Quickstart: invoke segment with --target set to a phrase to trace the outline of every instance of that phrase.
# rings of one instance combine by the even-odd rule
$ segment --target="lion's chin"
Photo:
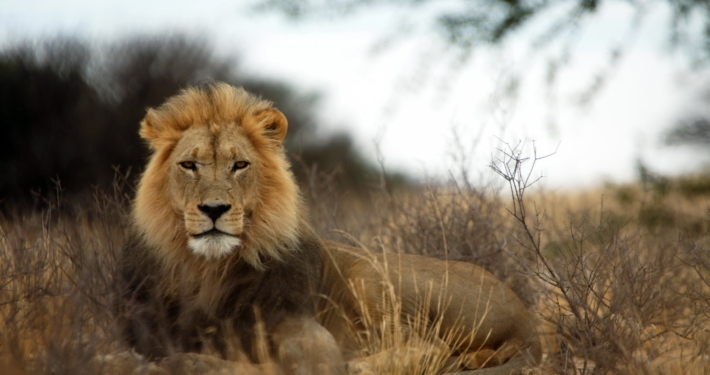
[[[197,255],[202,256],[209,260],[221,258],[231,253],[236,248],[242,245],[241,239],[230,235],[206,235],[197,238],[193,237],[188,240],[188,247]]]

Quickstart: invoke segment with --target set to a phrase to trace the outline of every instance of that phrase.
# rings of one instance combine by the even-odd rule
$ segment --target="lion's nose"
[[[224,213],[230,210],[231,205],[221,205],[198,205],[198,209],[204,213],[214,221],[215,221]]]

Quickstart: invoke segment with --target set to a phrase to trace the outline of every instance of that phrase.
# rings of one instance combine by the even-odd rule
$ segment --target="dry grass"
[[[510,184],[510,191],[476,187],[461,181],[441,186],[428,186],[407,192],[387,193],[387,189],[376,189],[368,201],[339,195],[315,176],[304,192],[311,201],[312,221],[321,234],[377,251],[404,252],[475,262],[505,281],[537,312],[547,349],[541,373],[618,374],[710,374],[710,255],[709,218],[710,195],[690,194],[682,188],[632,185],[610,185],[601,190],[578,193],[531,193],[524,172],[513,165],[499,169]],[[69,374],[104,373],[106,369],[91,364],[94,356],[127,349],[118,341],[112,317],[112,277],[125,233],[131,189],[120,179],[112,195],[97,193],[90,199],[61,203],[62,199],[47,200],[44,211],[7,213],[0,220],[0,366],[9,374]],[[436,325],[402,327],[398,318],[396,297],[386,296],[393,314],[383,321],[364,321],[373,334],[359,336],[366,355],[387,352],[375,370],[379,374],[435,374],[450,353],[426,339],[436,335]],[[516,153],[502,162],[516,161]]]
[[[652,181],[641,186],[607,186],[608,194],[615,198],[611,201],[597,194],[598,207],[588,206],[589,194],[570,197],[541,194],[536,197],[526,196],[531,183],[529,169],[523,168],[526,161],[536,162],[541,159],[534,153],[530,159],[523,159],[518,147],[511,147],[494,169],[508,181],[512,198],[511,214],[521,230],[520,235],[513,236],[525,252],[534,254],[534,262],[527,266],[527,274],[537,281],[541,293],[537,311],[547,327],[553,329],[555,345],[550,345],[546,366],[551,372],[656,374],[669,373],[709,373],[710,363],[707,353],[710,288],[708,281],[708,201],[673,190],[668,179]]]
[[[74,202],[69,206],[62,206],[60,196],[45,202],[47,208],[38,212],[29,211],[6,214],[0,219],[0,328],[0,359],[10,373],[53,373],[66,374],[87,373],[87,365],[96,354],[115,350],[118,346],[111,314],[113,278],[117,258],[125,235],[127,196],[97,193],[90,199]],[[119,180],[116,191],[123,191],[124,180]]]

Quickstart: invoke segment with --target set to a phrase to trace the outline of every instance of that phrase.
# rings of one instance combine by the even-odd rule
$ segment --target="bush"
[[[193,82],[207,78],[225,81],[245,88],[273,101],[289,120],[289,131],[286,142],[287,149],[301,162],[295,164],[296,174],[303,179],[305,169],[317,165],[326,172],[333,173],[340,188],[363,192],[370,182],[378,180],[378,169],[354,147],[348,134],[320,134],[319,121],[315,114],[319,97],[315,94],[302,94],[283,83],[254,79],[236,68],[236,60],[215,56],[206,40],[177,36],[135,38],[102,46],[94,46],[76,39],[61,38],[42,42],[24,42],[0,52],[0,121],[5,131],[0,143],[0,197],[17,205],[19,201],[31,202],[32,192],[39,192],[39,197],[47,197],[59,181],[66,195],[90,191],[94,186],[109,187],[116,167],[135,176],[142,170],[147,150],[137,135],[138,125],[148,107],[159,106],[167,98]]]

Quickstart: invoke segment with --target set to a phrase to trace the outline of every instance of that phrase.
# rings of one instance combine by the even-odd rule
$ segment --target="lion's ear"
[[[263,133],[266,137],[274,140],[281,144],[285,138],[288,127],[288,123],[286,117],[278,109],[268,108],[256,113],[256,119],[262,127]]]
[[[154,150],[157,150],[173,143],[180,138],[180,132],[172,127],[160,114],[153,109],[148,109],[148,112],[141,122],[141,129],[139,132],[140,136],[147,141],[149,146]]]
[[[157,121],[154,110],[148,108],[148,112],[145,116],[141,122],[141,129],[139,133],[141,138],[145,139],[149,143],[151,147],[155,148],[156,144],[155,143],[160,136],[160,129],[158,128]]]

